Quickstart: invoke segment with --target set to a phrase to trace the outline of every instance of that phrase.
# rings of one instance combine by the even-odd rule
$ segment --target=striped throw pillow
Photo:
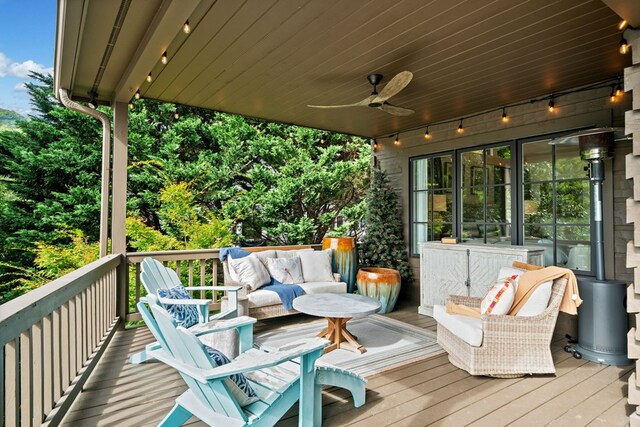
[[[481,304],[481,313],[484,314],[503,315],[508,313],[515,299],[515,291],[517,274],[512,276],[495,280],[483,298]]]

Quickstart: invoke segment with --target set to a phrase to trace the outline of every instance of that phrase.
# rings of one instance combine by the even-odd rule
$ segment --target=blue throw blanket
[[[299,285],[291,284],[283,284],[275,279],[271,277],[271,283],[263,286],[259,288],[277,293],[283,305],[286,310],[292,310],[293,308],[292,303],[295,298],[299,296],[303,295],[304,291]]]
[[[292,302],[297,297],[303,295],[304,291],[299,285],[288,284],[284,284],[271,277],[271,283],[264,285],[260,288],[266,290],[274,292],[278,295],[283,305],[286,310],[293,310]],[[252,253],[238,247],[228,247],[220,249],[220,260],[224,262],[229,255],[234,259],[244,258]]]

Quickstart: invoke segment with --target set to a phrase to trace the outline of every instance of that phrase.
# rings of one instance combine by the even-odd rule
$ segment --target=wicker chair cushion
[[[474,347],[480,347],[483,340],[482,320],[465,316],[457,315],[451,315],[446,312],[446,307],[442,305],[434,305],[433,314],[434,319],[437,321],[439,326],[443,326],[462,340]]]

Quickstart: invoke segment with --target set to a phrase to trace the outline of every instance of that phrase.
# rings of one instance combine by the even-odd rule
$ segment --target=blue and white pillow
[[[194,305],[178,304],[168,304],[164,306],[169,313],[170,313],[178,325],[187,328],[197,324],[199,320],[199,313],[197,307]],[[177,286],[167,289],[158,289],[158,296],[162,298],[175,299],[191,299],[191,297],[182,285],[175,285]]]
[[[238,402],[240,406],[245,406],[258,400],[258,396],[247,380],[244,374],[239,373],[235,374],[224,380],[227,386]],[[220,351],[204,344],[205,349],[216,366],[221,366],[225,364],[230,363],[230,359]]]

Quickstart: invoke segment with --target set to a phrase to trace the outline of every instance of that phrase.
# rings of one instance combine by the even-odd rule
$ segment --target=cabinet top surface
[[[543,252],[545,247],[537,246],[529,246],[505,244],[495,244],[473,243],[467,243],[447,244],[434,241],[430,242],[425,242],[420,244],[421,249],[431,249],[435,248],[443,250],[455,250],[468,249],[490,251],[504,250],[505,251]]]

